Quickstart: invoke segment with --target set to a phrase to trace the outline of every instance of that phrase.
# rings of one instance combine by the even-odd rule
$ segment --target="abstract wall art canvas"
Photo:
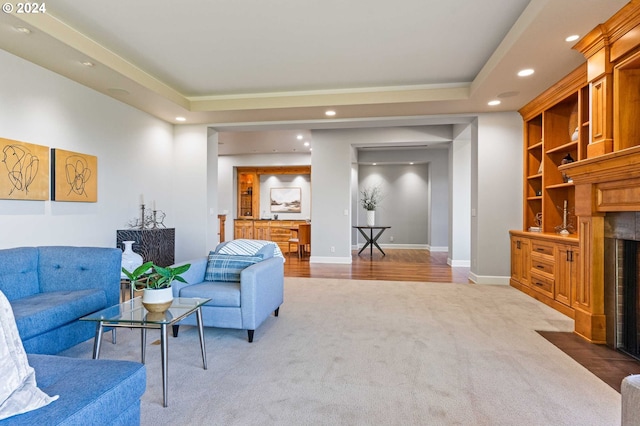
[[[270,211],[276,213],[280,212],[287,213],[301,213],[301,187],[290,187],[288,188],[271,188],[270,197]]]
[[[51,182],[52,192],[51,199],[55,201],[90,202],[97,202],[97,179],[98,175],[97,164],[97,157],[95,156],[58,149],[51,149],[51,159],[53,166],[51,177]]]
[[[0,138],[0,199],[23,200],[49,200],[49,147],[7,139]]]

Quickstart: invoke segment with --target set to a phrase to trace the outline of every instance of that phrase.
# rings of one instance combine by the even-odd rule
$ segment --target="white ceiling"
[[[268,123],[281,132],[273,136],[279,140],[295,136],[301,129],[377,121],[403,117],[466,114],[477,112],[517,110],[585,60],[564,38],[574,33],[582,36],[627,4],[627,0],[354,0],[182,0],[83,0],[48,0],[45,14],[0,13],[0,48],[45,67],[174,124],[178,115],[186,118],[186,123],[204,123],[225,131],[254,129],[246,123]],[[517,70],[530,67],[537,71],[529,78],[516,77]],[[332,120],[323,115],[329,107],[338,113]],[[486,106],[494,98],[503,102],[497,107]],[[16,30],[20,26],[31,30],[30,35]],[[95,64],[91,67],[81,65],[86,61]]]

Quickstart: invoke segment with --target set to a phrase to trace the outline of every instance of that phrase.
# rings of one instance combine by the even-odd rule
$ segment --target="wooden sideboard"
[[[234,222],[234,237],[237,239],[241,238],[250,239],[255,239],[272,241],[277,243],[283,253],[289,252],[288,241],[295,233],[291,228],[295,228],[300,224],[307,222],[304,220],[268,220],[260,219],[256,220],[248,219],[236,219]]]
[[[175,261],[175,228],[155,228],[153,229],[135,229],[117,230],[116,238],[118,247],[122,247],[122,241],[134,241],[132,247],[133,251],[141,255],[144,261],[153,261],[156,265],[164,267],[172,265]]]

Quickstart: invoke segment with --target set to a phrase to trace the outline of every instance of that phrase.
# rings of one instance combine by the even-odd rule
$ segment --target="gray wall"
[[[436,251],[446,250],[449,244],[449,203],[448,144],[444,144],[442,149],[416,149],[393,151],[381,151],[367,152],[360,156],[359,161],[377,161],[377,166],[360,164],[358,174],[359,190],[374,183],[380,183],[385,196],[380,209],[376,213],[376,223],[392,226],[390,230],[385,231],[380,242],[389,246],[420,246]],[[366,220],[366,213],[359,203],[356,216],[357,224],[364,224]],[[414,165],[404,164],[384,164],[385,161],[398,162],[414,161]],[[364,242],[361,236],[356,234],[360,243]],[[390,236],[394,236],[394,242],[390,241]]]

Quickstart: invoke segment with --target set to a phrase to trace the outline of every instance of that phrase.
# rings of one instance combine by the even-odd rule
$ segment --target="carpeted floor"
[[[494,425],[615,425],[620,423],[620,394],[535,331],[572,332],[574,321],[512,288],[505,286],[299,278],[285,278],[285,300],[278,317],[270,317],[256,332],[254,343],[248,344],[244,330],[205,329],[209,370],[202,369],[196,328],[183,326],[178,338],[169,338],[169,407],[162,407],[159,347],[152,344],[156,339],[150,332],[147,353],[148,386],[142,400],[142,425],[152,425]],[[125,329],[118,331],[118,344],[104,343],[102,358],[139,360],[139,332]],[[91,340],[66,351],[66,355],[91,358]]]

